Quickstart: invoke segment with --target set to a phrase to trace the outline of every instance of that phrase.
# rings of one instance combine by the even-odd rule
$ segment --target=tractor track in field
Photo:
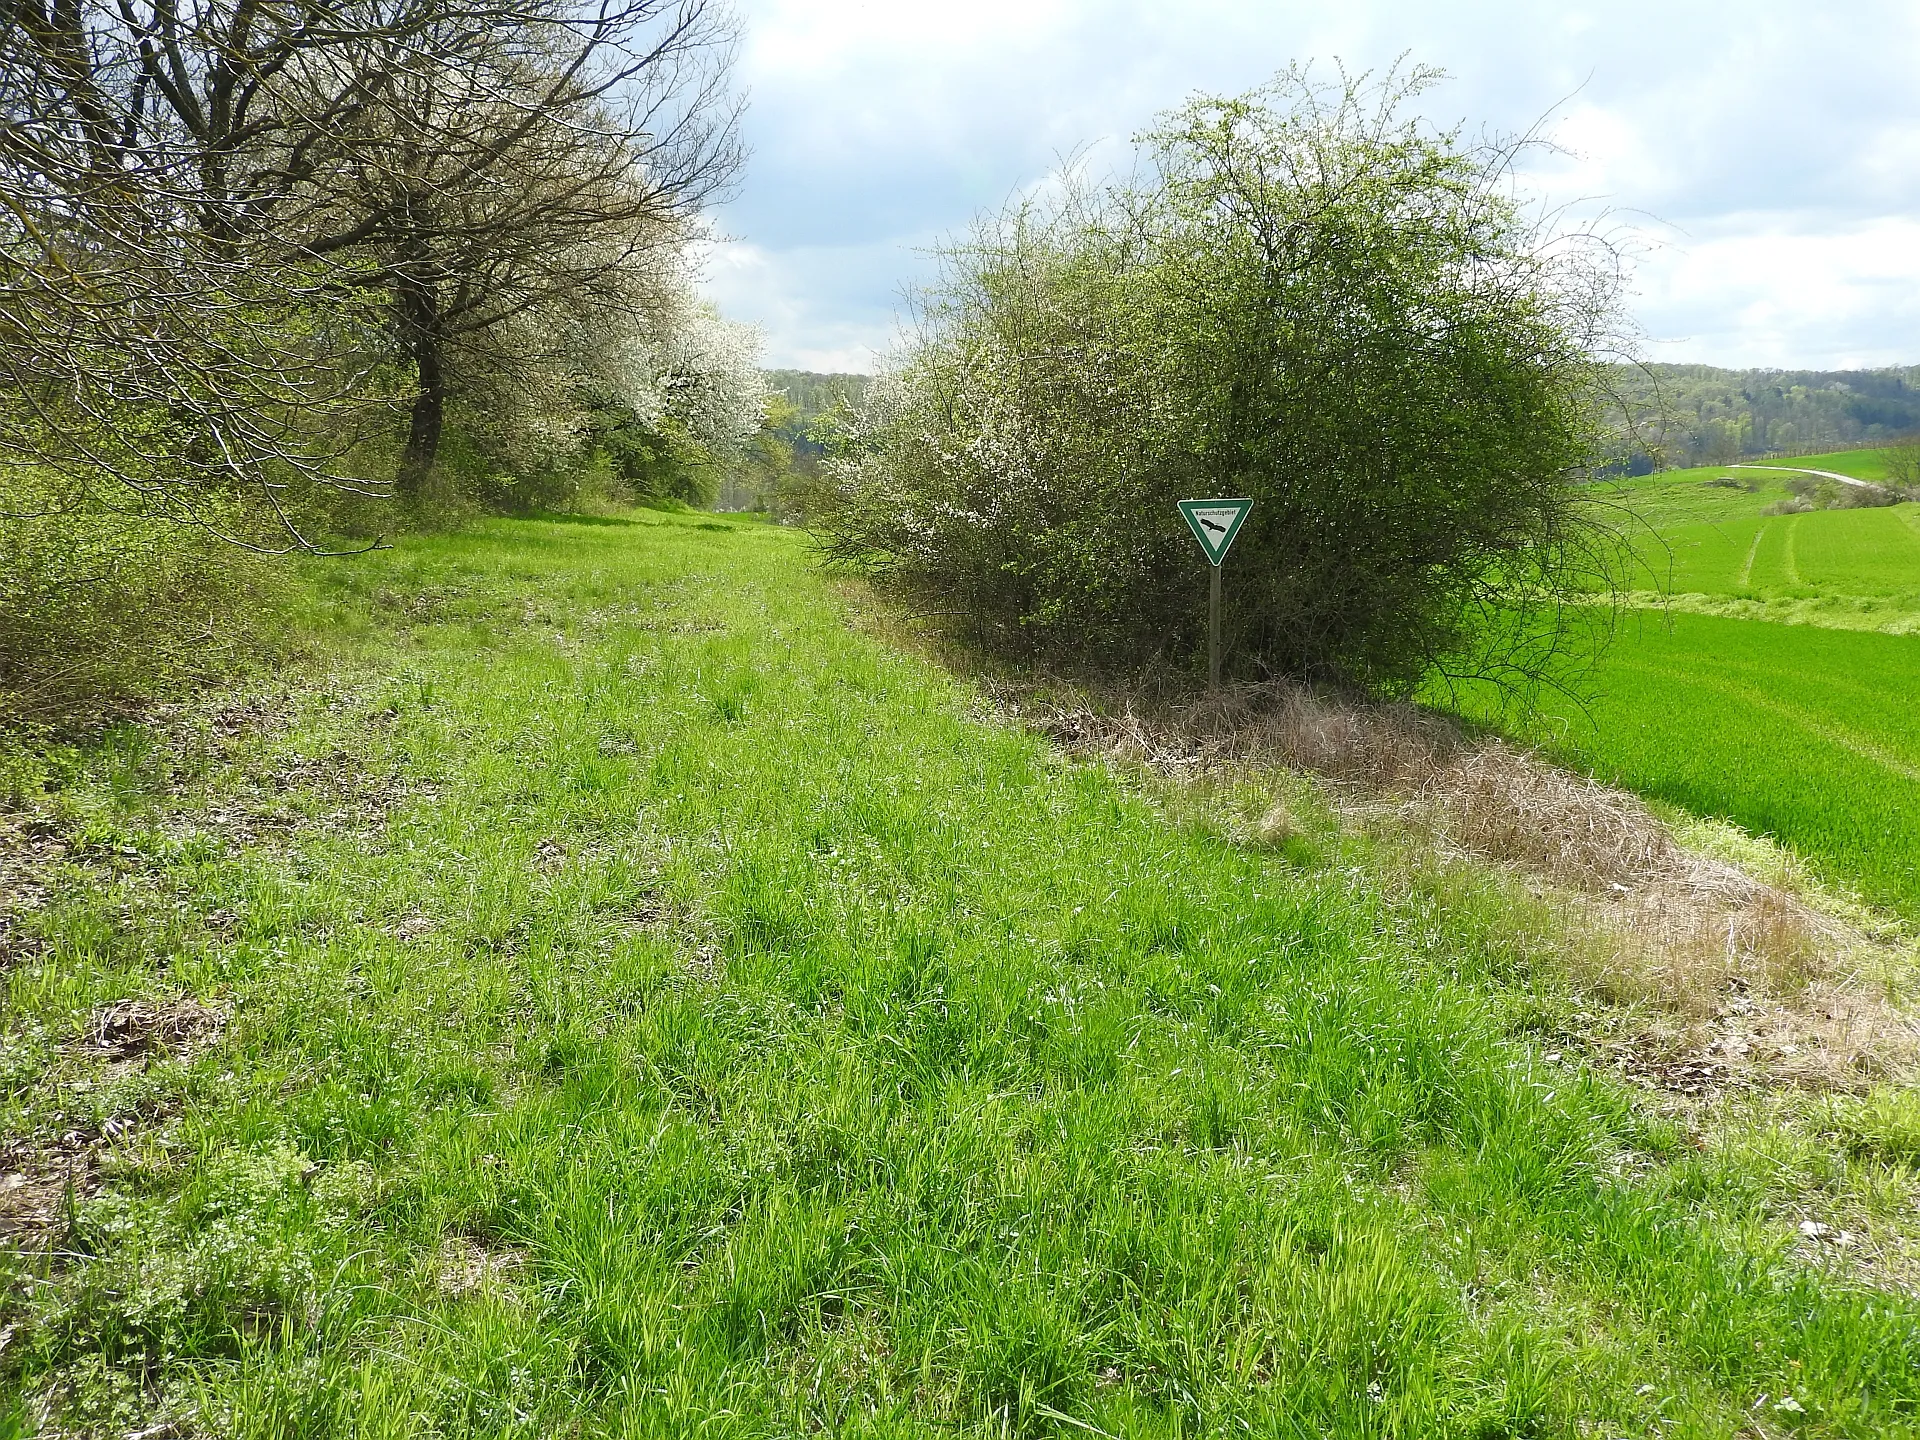
[[[1763,522],[1757,531],[1748,550],[1737,581],[1738,586],[1743,588],[1748,587],[1759,548],[1770,528],[1769,524]]]
[[[1743,700],[1787,720],[1857,756],[1915,783],[1920,783],[1920,767],[1910,764],[1851,731],[1816,719],[1797,707],[1775,700],[1736,682],[1713,676],[1691,674],[1685,678]],[[1623,667],[1665,679],[1672,678],[1672,672],[1654,666],[1623,662]]]

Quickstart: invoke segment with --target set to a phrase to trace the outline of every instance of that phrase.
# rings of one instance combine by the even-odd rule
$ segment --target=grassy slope
[[[48,946],[6,974],[7,1131],[19,1140],[129,1121],[44,1286],[15,1266],[0,1377],[36,1394],[53,1380],[128,1431],[169,1400],[233,1435],[1154,1434],[1582,1435],[1920,1432],[1920,1306],[1795,1250],[1795,1217],[1863,1194],[1900,1207],[1906,1173],[1794,1131],[1697,1136],[1637,1117],[1616,1090],[1527,1041],[1524,962],[1496,909],[1406,897],[1338,847],[1269,852],[1164,816],[1144,792],[979,718],[958,684],[851,631],[790,532],[650,515],[629,525],[503,524],[318,571],[320,639],[359,658],[296,703],[285,731],[211,746],[185,771],[134,734],[78,766],[61,803],[82,848],[34,926]],[[190,1061],[108,1067],[77,1046],[99,1005],[188,993],[233,1007],[227,1037]],[[467,1294],[446,1269],[490,1251],[500,1265]]]
[[[1736,467],[1707,466],[1661,472],[1609,482],[1607,488],[1614,498],[1658,529],[1689,522],[1718,522],[1756,517],[1762,509],[1790,497],[1786,484],[1794,468],[1822,470],[1872,481],[1886,481],[1890,450],[1867,449],[1785,459],[1742,462]],[[1735,478],[1756,488],[1750,491],[1711,483],[1722,478]]]
[[[1813,862],[1827,875],[1884,907],[1920,918],[1920,639],[1696,615],[1630,611],[1600,667],[1584,705],[1550,700],[1534,737],[1605,778],[1699,814],[1729,819],[1753,833],[1770,835]]]
[[[1706,466],[1623,482],[1613,499],[1637,515],[1638,587],[1649,604],[1630,614],[1616,643],[1589,679],[1584,705],[1550,704],[1534,734],[1586,769],[1701,814],[1722,817],[1785,842],[1836,880],[1911,918],[1920,918],[1920,547],[1920,505],[1765,516],[1762,510],[1787,496],[1782,475]],[[1885,451],[1857,451],[1778,462],[1880,479],[1885,474]],[[1708,483],[1727,474],[1759,482],[1754,493]],[[1493,717],[1484,697],[1478,713]]]
[[[1682,608],[1822,623],[1839,628],[1903,629],[1920,618],[1920,505],[1768,516],[1764,512],[1788,497],[1787,475],[1752,469],[1705,468],[1652,475],[1608,486],[1607,503],[1618,508],[1637,559],[1630,587],[1677,597]],[[1858,451],[1779,462],[1884,479],[1886,451]],[[1758,487],[1751,492],[1713,483],[1729,475]]]
[[[1641,553],[1654,588],[1666,588],[1677,594],[1739,596],[1755,599],[1869,598],[1902,600],[1904,610],[1920,609],[1920,506],[1909,503],[1885,508],[1821,511],[1703,524],[1677,525],[1659,532],[1665,553],[1646,546]]]

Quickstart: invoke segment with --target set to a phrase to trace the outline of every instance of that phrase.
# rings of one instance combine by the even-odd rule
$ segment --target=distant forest
[[[1624,439],[1631,473],[1734,461],[1743,457],[1802,454],[1888,443],[1920,432],[1920,366],[1848,371],[1730,370],[1701,365],[1617,366],[1615,383],[1629,421]]]
[[[849,373],[824,373],[786,369],[771,369],[762,371],[769,390],[784,396],[802,421],[809,423],[830,412],[840,403],[851,403],[862,395],[872,379],[870,375]]]
[[[768,393],[762,426],[740,463],[721,485],[717,508],[724,510],[762,510],[793,518],[805,510],[805,494],[816,478],[837,413],[859,400],[873,377],[851,373],[825,373],[786,369],[762,370]]]
[[[1840,371],[1752,369],[1734,370],[1701,365],[1614,366],[1612,380],[1623,409],[1623,467],[1634,474],[1756,457],[1819,453],[1842,448],[1885,444],[1920,433],[1920,366]],[[791,457],[791,466],[810,475],[823,452],[822,421],[863,394],[872,376],[771,369],[763,373],[773,396],[766,435]],[[757,490],[764,494],[770,475],[755,475]]]

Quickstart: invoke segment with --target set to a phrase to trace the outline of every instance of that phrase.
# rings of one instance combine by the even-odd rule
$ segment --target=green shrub
[[[1906,487],[1865,483],[1847,484],[1825,475],[1800,474],[1789,477],[1784,484],[1794,498],[1767,508],[1762,514],[1783,514],[1804,513],[1810,510],[1877,508],[1890,507],[1915,498]]]
[[[1595,348],[1611,318],[1614,290],[1601,237],[1546,233],[1509,191],[1511,154],[1397,118],[1397,109],[1430,79],[1424,72],[1330,92],[1292,71],[1270,88],[1236,100],[1196,99],[1145,137],[1144,180],[1093,189],[1064,178],[1058,201],[1022,205],[949,250],[917,343],[865,399],[815,517],[829,554],[863,567],[1006,649],[1108,664],[1190,658],[1205,648],[1205,563],[1174,507],[1180,497],[1251,496],[1256,502],[1227,565],[1229,666],[1245,675],[1290,673],[1404,690],[1435,665],[1459,674],[1535,674],[1578,621],[1605,617],[1606,607],[1564,603],[1592,590],[1605,553],[1576,483],[1601,442]]]
[[[96,718],[116,706],[172,692],[227,669],[258,651],[271,630],[276,579],[271,562],[221,537],[254,532],[257,521],[238,504],[210,503],[201,510],[206,525],[115,512],[93,505],[65,506],[53,487],[14,478],[0,494],[0,732],[27,730]]]
[[[668,417],[651,426],[623,407],[608,406],[595,411],[590,433],[590,454],[632,501],[677,500],[696,507],[711,505],[720,491],[722,467],[680,424]]]

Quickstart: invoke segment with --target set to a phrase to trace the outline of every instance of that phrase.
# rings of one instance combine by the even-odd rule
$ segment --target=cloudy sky
[[[1550,131],[1572,156],[1541,163],[1531,183],[1542,196],[1632,214],[1652,248],[1638,266],[1634,307],[1649,358],[1719,364],[1838,367],[1920,362],[1920,4],[1913,0],[1612,1],[1571,0],[975,0],[736,0],[746,29],[740,76],[748,90],[751,157],[740,195],[719,217],[731,239],[710,258],[708,288],[725,312],[763,327],[769,365],[867,371],[895,334],[902,290],[927,277],[926,247],[1046,176],[1063,154],[1092,146],[1095,158],[1123,157],[1128,136],[1193,91],[1244,91],[1294,59],[1378,69],[1404,53],[1451,76],[1421,101],[1431,118],[1514,131],[1550,116]]]

